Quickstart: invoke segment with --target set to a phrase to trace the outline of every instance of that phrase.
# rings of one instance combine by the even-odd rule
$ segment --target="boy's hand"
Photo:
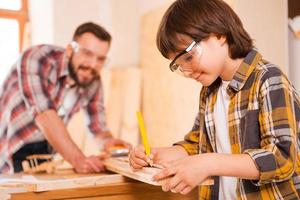
[[[151,161],[155,164],[163,165],[165,163],[182,158],[188,156],[187,152],[180,146],[171,146],[173,147],[156,148],[152,148],[151,151],[150,157]],[[149,159],[146,155],[144,149],[141,147],[136,147],[130,152],[129,157],[129,162],[131,166],[135,169],[141,169],[142,167],[149,166]]]
[[[210,175],[206,166],[204,158],[202,155],[196,155],[192,156],[188,156],[181,159],[162,164],[165,168],[159,173],[152,178],[157,181],[170,177],[165,181],[163,181],[162,190],[166,192],[170,190],[175,193],[187,194],[195,187],[205,180]]]
[[[187,156],[188,156],[188,154],[184,149],[184,148],[178,145],[175,145],[175,146],[159,148],[156,148],[150,151],[153,156],[153,162],[156,164],[162,165],[165,163],[183,158]]]
[[[141,169],[141,168],[149,165],[149,159],[146,154],[143,148],[141,147],[136,147],[132,149],[129,154],[129,160],[130,166],[134,168],[135,169]],[[152,154],[149,156],[153,156]]]

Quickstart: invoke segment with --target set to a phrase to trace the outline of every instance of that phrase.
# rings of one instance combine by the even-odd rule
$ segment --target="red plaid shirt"
[[[35,123],[35,118],[37,114],[49,109],[53,109],[57,111],[59,115],[66,124],[74,114],[83,108],[87,117],[87,124],[90,131],[95,134],[107,131],[103,101],[103,93],[101,80],[95,81],[87,88],[83,89],[76,86],[70,86],[67,81],[69,61],[63,48],[47,45],[40,45],[31,48],[25,51],[13,67],[10,73],[3,84],[0,94],[0,173],[13,173],[12,162],[12,155],[23,146],[28,143],[40,141],[46,139]],[[57,133],[58,138],[60,133]]]

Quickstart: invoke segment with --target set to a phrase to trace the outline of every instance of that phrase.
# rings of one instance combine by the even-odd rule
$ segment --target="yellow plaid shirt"
[[[274,199],[278,200],[287,199],[300,199],[300,148],[299,144],[300,108],[300,100],[295,90],[287,78],[278,67],[263,60],[261,55],[253,49],[245,58],[228,86],[227,91],[230,97],[228,116],[228,120],[231,148],[232,154],[240,154],[245,153],[251,156],[257,167],[260,173],[259,180],[254,181],[243,179],[238,179],[238,183],[236,189],[237,195],[237,199],[244,199],[267,200]],[[200,95],[199,113],[192,129],[185,137],[185,141],[176,143],[183,146],[190,155],[211,152],[216,152],[215,129],[213,115],[218,89],[221,83],[221,79],[217,79],[211,86],[202,88]],[[219,182],[218,177],[214,177],[216,183],[212,186],[201,186],[199,189],[199,199],[218,199]]]

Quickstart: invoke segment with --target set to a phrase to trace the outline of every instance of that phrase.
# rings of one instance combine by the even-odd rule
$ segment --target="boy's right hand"
[[[188,156],[188,154],[184,149],[183,147],[176,145],[177,146],[158,148],[152,148],[151,151],[150,158],[154,164],[156,164],[163,165],[164,163],[179,159]],[[149,159],[146,155],[144,149],[141,147],[135,147],[130,151],[129,158],[129,162],[131,166],[135,169],[141,169],[142,167],[149,166]]]
[[[141,169],[141,168],[149,165],[149,159],[146,154],[143,148],[139,146],[132,149],[129,154],[129,160],[130,166],[134,168],[135,169]],[[152,159],[153,155],[151,154],[150,153],[150,158]]]

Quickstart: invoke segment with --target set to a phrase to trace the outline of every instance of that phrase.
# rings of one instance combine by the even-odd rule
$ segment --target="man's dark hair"
[[[177,53],[182,50],[179,46],[181,40],[179,36],[184,35],[188,36],[194,40],[199,41],[207,39],[209,36],[213,34],[217,36],[225,36],[229,47],[229,54],[232,59],[245,57],[249,51],[253,48],[253,41],[243,27],[242,22],[232,8],[222,0],[177,0],[170,6],[164,15],[159,27],[156,40],[157,46],[162,55],[168,59],[169,53]]]
[[[88,23],[84,23],[77,27],[77,28],[74,33],[73,38],[73,40],[75,40],[80,36],[83,34],[88,32],[93,34],[94,35],[99,39],[103,41],[111,42],[111,36],[104,28],[99,25],[92,22],[86,22]]]

